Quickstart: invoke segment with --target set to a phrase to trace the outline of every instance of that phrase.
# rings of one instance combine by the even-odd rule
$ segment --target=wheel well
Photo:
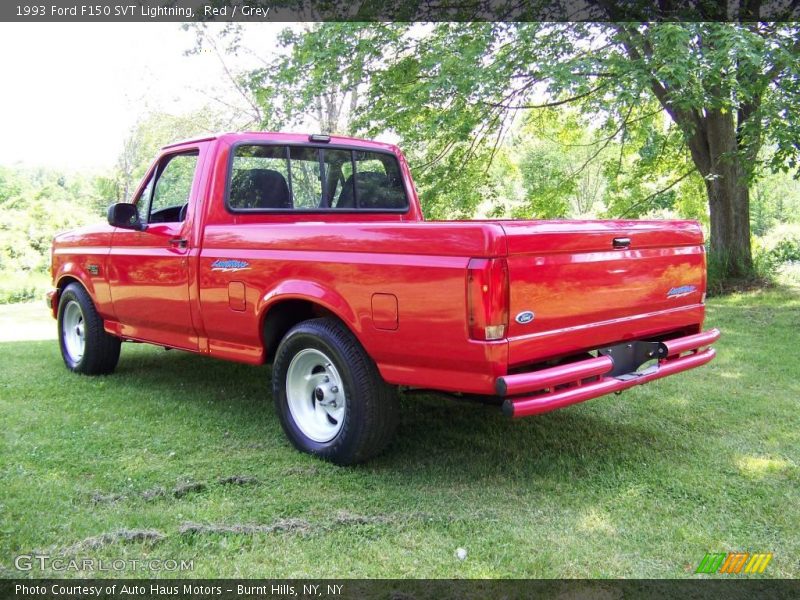
[[[59,292],[59,296],[63,292],[66,287],[72,283],[77,283],[86,289],[82,282],[78,279],[74,277],[70,276],[65,276],[60,279],[58,283],[57,288]]]
[[[277,347],[281,340],[290,329],[302,321],[322,317],[333,317],[339,319],[333,312],[313,302],[305,300],[286,300],[276,304],[269,309],[266,315],[263,326],[263,343],[266,350],[266,362],[272,363]]]

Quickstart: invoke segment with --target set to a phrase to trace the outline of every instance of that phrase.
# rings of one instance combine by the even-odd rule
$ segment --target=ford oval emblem
[[[534,320],[534,313],[531,311],[524,311],[517,314],[515,318],[516,322],[521,324],[525,324],[529,323]]]

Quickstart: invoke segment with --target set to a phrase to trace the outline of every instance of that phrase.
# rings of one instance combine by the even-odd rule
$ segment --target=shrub
[[[43,302],[45,293],[50,286],[49,274],[40,273],[20,272],[18,273],[4,273],[0,281],[0,304],[6,304],[39,300]]]
[[[800,224],[782,224],[772,229],[764,236],[758,240],[759,244],[763,246],[764,251],[770,254],[778,266],[790,262],[800,262]]]

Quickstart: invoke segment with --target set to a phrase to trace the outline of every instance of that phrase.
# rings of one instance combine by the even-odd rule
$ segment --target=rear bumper
[[[503,376],[496,380],[496,391],[501,396],[511,396],[503,402],[503,412],[508,416],[516,418],[544,413],[598,397],[606,394],[623,390],[703,365],[711,361],[715,355],[714,349],[706,347],[720,338],[720,332],[717,328],[701,333],[661,342],[658,364],[642,371],[610,376],[614,366],[613,360],[607,355],[536,371]]]

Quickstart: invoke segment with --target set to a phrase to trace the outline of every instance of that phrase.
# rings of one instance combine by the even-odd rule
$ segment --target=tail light
[[[470,338],[478,340],[496,340],[504,338],[508,327],[509,303],[509,287],[507,262],[503,257],[492,259],[471,259],[468,264],[467,275],[467,313]]]

